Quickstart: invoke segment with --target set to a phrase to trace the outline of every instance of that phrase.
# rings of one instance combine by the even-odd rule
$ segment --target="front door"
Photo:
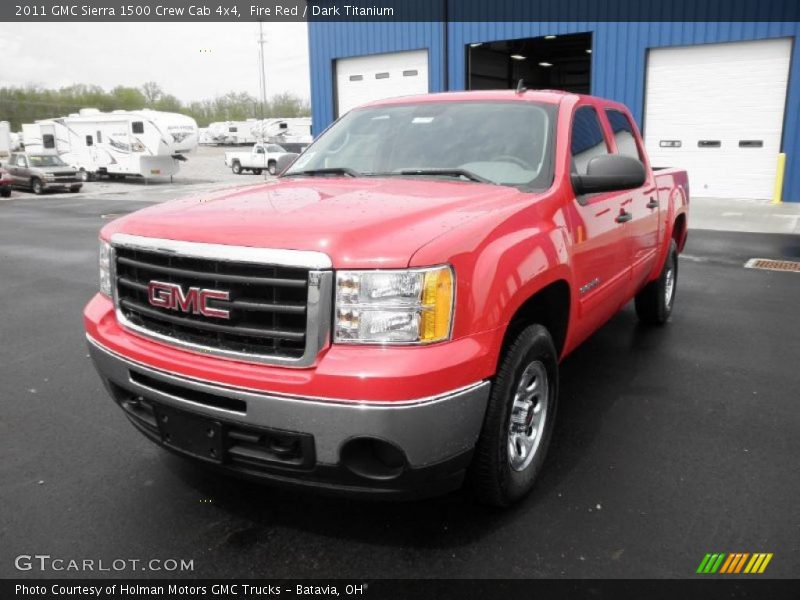
[[[625,204],[630,194],[616,192],[579,196],[573,202],[569,212],[574,246],[574,283],[577,289],[579,310],[576,335],[582,340],[617,312],[627,299],[630,279],[629,245],[627,238]],[[609,154],[609,146],[596,110],[593,106],[579,106],[573,117],[571,140],[572,173],[585,175],[589,161],[596,156]]]

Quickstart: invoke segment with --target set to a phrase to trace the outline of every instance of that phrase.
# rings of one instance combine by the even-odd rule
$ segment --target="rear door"
[[[571,209],[574,247],[574,264],[575,284],[578,288],[581,337],[588,335],[614,314],[628,298],[630,275],[630,257],[624,216],[624,203],[628,200],[629,194],[611,192],[599,194],[576,196]],[[573,114],[570,144],[572,173],[585,175],[589,161],[594,157],[610,153],[610,145],[601,124],[597,109],[591,105],[578,106]]]
[[[659,209],[658,194],[652,172],[647,162],[646,155],[638,140],[640,139],[629,115],[615,108],[606,108],[604,112],[612,139],[612,143],[615,153],[633,158],[643,163],[648,174],[648,178],[644,186],[620,193],[625,211],[631,215],[631,219],[626,226],[630,255],[629,260],[631,267],[631,288],[629,292],[631,296],[641,288],[654,268],[659,237]]]

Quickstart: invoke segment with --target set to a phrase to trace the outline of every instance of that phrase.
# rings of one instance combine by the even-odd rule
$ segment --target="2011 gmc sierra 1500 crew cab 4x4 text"
[[[637,128],[625,106],[597,98],[558,92],[496,91],[440,94],[384,100],[353,110],[333,125],[275,181],[150,207],[109,223],[100,233],[100,291],[85,308],[85,324],[92,358],[110,393],[133,424],[154,442],[228,471],[282,483],[389,496],[441,493],[467,481],[483,501],[505,506],[526,494],[542,466],[557,410],[559,361],[632,299],[642,322],[661,325],[669,318],[675,295],[678,260],[687,232],[688,186],[685,171],[651,169]]]

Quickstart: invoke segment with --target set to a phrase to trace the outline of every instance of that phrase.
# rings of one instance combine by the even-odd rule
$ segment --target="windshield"
[[[67,166],[58,156],[52,155],[30,155],[29,159],[31,166],[38,167],[61,166]]]
[[[498,184],[545,189],[552,183],[552,129],[556,106],[526,102],[461,102],[408,104],[365,108],[352,111],[337,122],[299,157],[285,175],[309,172],[333,172],[340,170],[350,175],[438,176],[461,177]]]

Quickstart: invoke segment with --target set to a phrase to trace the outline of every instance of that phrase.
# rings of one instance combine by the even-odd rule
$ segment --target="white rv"
[[[37,121],[32,124],[23,124],[23,142],[27,151],[42,154],[50,153],[57,154],[68,164],[77,168],[84,180],[100,174],[113,177],[138,176],[146,178],[171,176],[178,172],[180,162],[186,160],[186,155],[194,151],[198,143],[198,129],[195,120],[185,115],[150,110],[101,112],[96,109],[83,109],[77,113],[64,117]]]
[[[310,117],[300,117],[298,118],[278,118],[264,119],[258,132],[260,140],[271,143],[281,145],[287,152],[302,153],[313,140],[311,133],[312,121]]]
[[[207,136],[213,144],[222,145],[243,145],[252,144],[259,140],[256,133],[261,122],[256,119],[248,119],[244,121],[236,121],[214,122],[210,123],[207,129]]]
[[[10,125],[8,121],[0,121],[0,163],[5,162],[9,157],[12,150],[12,143]]]

